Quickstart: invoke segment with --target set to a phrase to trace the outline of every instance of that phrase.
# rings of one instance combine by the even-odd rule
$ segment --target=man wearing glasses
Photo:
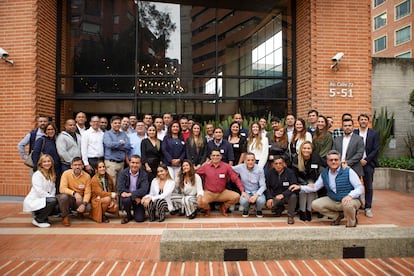
[[[293,191],[300,190],[307,193],[311,192],[315,192],[324,187],[327,189],[327,196],[316,199],[312,203],[312,209],[324,215],[336,219],[330,224],[335,226],[340,225],[341,219],[346,218],[346,227],[357,227],[357,221],[356,214],[361,205],[360,196],[363,192],[363,188],[360,179],[353,169],[341,166],[341,156],[339,152],[335,150],[330,150],[327,155],[327,161],[328,167],[322,172],[317,180],[314,184],[302,185],[293,185],[289,188]]]

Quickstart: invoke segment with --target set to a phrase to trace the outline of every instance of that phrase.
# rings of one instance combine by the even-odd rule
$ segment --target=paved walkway
[[[217,213],[208,218],[200,216],[193,220],[177,216],[168,217],[163,223],[156,222],[132,223],[121,225],[118,217],[112,217],[110,224],[98,224],[88,219],[80,220],[73,218],[71,227],[62,226],[59,218],[55,218],[51,228],[43,229],[32,226],[30,215],[21,212],[21,203],[13,199],[9,201],[5,198],[0,198],[0,275],[159,275],[321,275],[414,275],[414,256],[407,258],[367,259],[313,260],[310,255],[309,260],[290,260],[227,262],[159,262],[159,242],[164,229],[272,228],[272,229],[298,227],[330,227],[330,220],[314,218],[312,222],[303,222],[297,219],[295,225],[287,225],[285,216],[276,219],[266,212],[264,218],[257,218],[252,215],[248,218],[242,218],[240,212],[236,211],[226,218]],[[374,218],[369,219],[360,214],[358,227],[403,227],[414,226],[414,197],[391,191],[375,191],[374,206]]]

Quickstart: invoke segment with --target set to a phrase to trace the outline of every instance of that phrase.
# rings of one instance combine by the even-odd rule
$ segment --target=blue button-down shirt
[[[127,153],[129,154],[131,148],[128,136],[123,132],[116,132],[111,129],[105,132],[103,140],[104,146],[104,156],[105,160],[125,161],[125,154]]]
[[[256,164],[254,164],[254,166],[252,170],[247,169],[247,168],[246,164],[241,164],[233,167],[234,171],[240,175],[241,181],[243,185],[246,192],[254,194],[262,195],[266,189],[266,185],[264,171]]]

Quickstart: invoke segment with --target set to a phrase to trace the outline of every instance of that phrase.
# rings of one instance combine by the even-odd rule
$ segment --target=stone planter
[[[376,168],[374,176],[374,189],[387,189],[403,193],[414,195],[414,171],[408,170],[389,168]]]

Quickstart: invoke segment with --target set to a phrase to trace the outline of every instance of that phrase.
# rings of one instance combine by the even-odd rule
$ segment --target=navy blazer
[[[356,172],[358,176],[362,176],[364,175],[363,168],[360,162],[360,161],[363,157],[364,149],[364,142],[362,137],[358,135],[354,134],[352,134],[351,139],[348,146],[346,154],[345,159],[349,167],[350,167]],[[344,136],[339,136],[334,139],[333,145],[332,149],[337,150],[341,155],[342,153],[342,148],[343,140]]]
[[[365,143],[365,150],[366,156],[365,160],[367,161],[367,164],[374,168],[379,166],[378,158],[378,153],[380,145],[380,141],[379,134],[377,131],[370,128],[368,128],[367,133],[367,135]],[[359,135],[359,129],[354,129],[354,133],[358,135]]]
[[[135,201],[135,198],[141,198],[145,196],[149,191],[150,185],[149,187],[148,177],[147,173],[142,169],[140,169],[139,172],[138,178],[136,183],[133,183],[133,185],[136,185],[136,189],[132,194],[131,198]],[[128,192],[130,192],[129,188],[131,184],[130,181],[130,168],[128,167],[121,171],[121,172],[118,177],[117,182],[117,186],[119,195],[120,195],[124,192],[130,193]]]

